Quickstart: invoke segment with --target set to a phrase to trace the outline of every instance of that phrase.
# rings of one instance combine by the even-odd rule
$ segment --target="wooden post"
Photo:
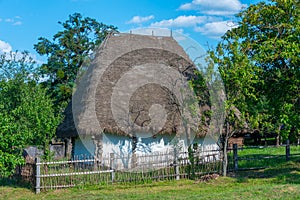
[[[115,178],[114,171],[114,153],[110,153],[110,169],[112,170],[111,175],[112,184],[114,181],[114,176]]]
[[[286,161],[289,161],[290,159],[290,143],[289,139],[287,139],[286,144]]]
[[[175,172],[176,180],[180,180],[179,163],[178,162],[177,156],[178,157],[177,153],[177,149],[175,146],[174,151],[174,162]]]
[[[99,169],[99,164],[102,162],[103,158],[102,156],[103,152],[103,135],[101,134],[96,134],[98,135],[94,135],[93,134],[92,139],[95,145],[94,157],[95,157],[96,162],[94,162],[94,168],[95,170]]]
[[[66,156],[69,160],[71,158],[72,154],[72,139],[70,138],[66,138],[64,142],[65,142],[65,158]]]
[[[233,144],[233,154],[234,166],[234,170],[235,172],[238,171],[238,145],[237,144]]]
[[[132,139],[132,154],[131,165],[131,169],[133,169],[137,167],[137,154],[136,156],[137,146],[138,140],[137,136],[133,136]]]
[[[36,175],[35,173],[36,181],[36,185],[35,190],[36,188],[36,194],[40,193],[40,159],[38,156],[36,159],[35,157],[36,171]]]

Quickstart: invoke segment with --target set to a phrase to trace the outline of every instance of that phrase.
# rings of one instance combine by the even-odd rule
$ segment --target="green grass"
[[[263,147],[262,145],[262,148],[256,148],[246,147],[243,149],[238,151],[239,155],[243,156],[248,155],[262,155],[260,154],[267,155],[285,155],[285,146],[273,147],[275,146],[267,147]],[[300,146],[290,146],[290,150],[291,154],[293,154],[300,153]]]
[[[16,187],[9,184],[0,187],[0,199],[83,199],[152,199],[240,199],[300,199],[300,163],[291,161],[268,169],[254,171],[240,172],[236,174],[230,174],[232,177],[219,177],[218,179],[207,182],[202,182],[189,180],[171,181],[161,181],[144,184],[124,184],[102,185],[89,186],[58,190],[54,190],[35,195],[33,191],[25,187]]]
[[[239,149],[238,152],[238,165],[239,169],[251,168],[260,167],[273,167],[279,164],[283,164],[286,163],[285,151],[286,151],[284,146],[280,146],[282,147],[271,147],[253,148],[249,148]],[[292,155],[295,154],[300,154],[300,146],[292,146],[291,145],[290,150],[291,155],[290,160],[295,161],[300,159],[300,155]],[[228,154],[229,158],[229,168],[233,170],[233,156],[232,152]]]

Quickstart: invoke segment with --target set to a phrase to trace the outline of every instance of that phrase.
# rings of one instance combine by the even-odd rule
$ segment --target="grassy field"
[[[286,163],[286,159],[285,152],[286,154],[285,146],[282,146],[278,147],[264,147],[258,148],[246,147],[243,149],[239,149],[238,152],[238,165],[239,169],[245,169],[261,167],[274,167],[278,165],[278,164],[282,164]],[[290,146],[290,160],[295,161],[299,160],[300,158],[300,146]],[[233,170],[233,155],[232,151],[231,151],[228,156],[229,156],[229,168]]]
[[[220,177],[214,180],[207,182],[188,180],[157,182],[137,185],[131,184],[121,185],[123,184],[90,186],[80,187],[44,192],[38,195],[34,194],[32,190],[25,187],[17,187],[8,184],[0,187],[0,199],[83,199],[170,199],[300,199],[300,163],[291,161],[268,169],[254,171],[240,172],[236,174],[230,174],[232,177]]]
[[[267,147],[261,146],[261,148],[256,147],[258,148],[245,147],[245,149],[243,150],[239,150],[238,152],[240,156],[255,155],[285,155],[285,146],[278,146],[280,147],[271,146]],[[296,154],[300,153],[300,146],[290,146],[290,153],[292,154]]]

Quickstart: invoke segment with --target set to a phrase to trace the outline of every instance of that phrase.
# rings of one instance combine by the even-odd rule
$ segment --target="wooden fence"
[[[36,159],[35,184],[36,193],[38,193],[42,190],[62,188],[87,185],[90,184],[108,184],[116,182],[120,183],[135,182],[141,183],[156,180],[165,180],[185,178],[192,178],[209,173],[219,173],[221,170],[220,150],[211,150],[209,151],[185,152],[177,153],[173,151],[163,153],[159,153],[144,155],[136,155],[120,156],[112,153],[100,160],[92,157],[76,157],[72,160],[60,161],[54,161],[48,162],[42,161],[38,158]]]
[[[19,170],[21,175],[26,175],[25,180],[28,179],[34,186],[37,193],[45,190],[72,187],[80,187],[86,185],[98,184],[125,183],[141,183],[150,182],[154,180],[176,180],[184,178],[194,179],[206,174],[213,173],[220,173],[222,170],[222,155],[220,150],[215,150],[203,151],[197,150],[193,152],[180,152],[172,151],[168,152],[133,156],[131,155],[123,156],[111,153],[110,155],[105,156],[100,160],[90,156],[85,156],[75,157],[71,160],[49,161],[44,161],[37,158],[35,162]],[[288,142],[285,146],[278,147],[272,146],[260,146],[239,148],[236,144],[228,151],[228,156],[229,160],[228,171],[236,172],[244,170],[249,170],[260,169],[275,166],[290,160],[300,160],[300,146],[290,146]],[[26,170],[28,166],[33,166],[32,170]]]

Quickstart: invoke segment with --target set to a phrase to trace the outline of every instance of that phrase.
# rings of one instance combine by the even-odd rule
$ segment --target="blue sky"
[[[19,50],[19,51],[28,50],[34,58],[41,61],[45,60],[38,56],[33,47],[38,41],[38,37],[45,37],[49,39],[63,28],[57,22],[67,20],[68,15],[78,12],[84,16],[93,18],[100,22],[117,26],[121,32],[126,32],[132,29],[143,27],[156,27],[167,28],[181,32],[189,36],[195,40],[206,49],[207,44],[214,46],[220,40],[220,36],[224,33],[231,27],[231,23],[234,19],[233,14],[237,13],[241,8],[258,2],[258,0],[143,0],[107,0],[109,1],[101,0],[0,0],[0,53]]]

